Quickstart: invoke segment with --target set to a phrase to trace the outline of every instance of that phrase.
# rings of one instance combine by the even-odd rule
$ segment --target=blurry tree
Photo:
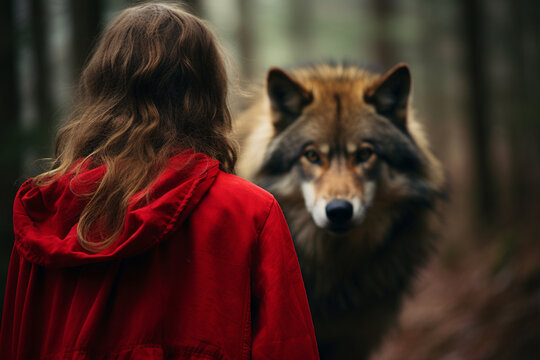
[[[537,183],[540,179],[539,166],[534,165],[540,154],[539,142],[540,134],[540,106],[536,96],[540,91],[539,52],[540,36],[537,22],[540,15],[540,3],[529,0],[501,1],[487,3],[477,0],[462,0],[465,27],[464,40],[466,47],[466,70],[465,77],[470,85],[471,92],[469,98],[469,130],[472,147],[472,155],[474,174],[473,193],[476,197],[478,219],[485,225],[492,225],[501,217],[510,221],[523,220],[523,215],[533,210],[540,193],[537,189]],[[496,118],[504,131],[504,139],[508,147],[508,173],[503,173],[501,169],[502,159],[493,158],[494,150],[502,144],[494,141],[493,135]],[[509,197],[510,202],[507,207],[502,208],[501,197],[505,194]],[[509,188],[502,188],[496,183],[496,179],[509,184]],[[498,193],[497,188],[503,190],[504,194]]]
[[[397,44],[392,41],[391,32],[391,23],[394,18],[396,4],[394,0],[371,0],[371,5],[374,16],[376,20],[373,31],[374,36],[372,48],[374,63],[386,69],[388,69],[395,64],[397,58],[396,49]]]
[[[511,153],[510,167],[512,208],[512,220],[520,220],[527,211],[534,210],[527,207],[534,203],[534,198],[538,199],[539,191],[537,190],[539,175],[532,166],[539,155],[540,127],[540,102],[537,97],[540,92],[540,73],[539,69],[540,59],[539,53],[540,41],[540,28],[538,21],[540,14],[540,2],[531,0],[515,0],[508,2],[510,13],[505,45],[508,50],[504,52],[508,58],[508,62],[510,70],[509,93],[511,98],[510,113],[514,116],[507,116],[505,120],[507,132],[510,137]]]
[[[465,60],[465,74],[469,82],[470,92],[468,98],[470,109],[468,123],[471,139],[472,148],[473,176],[473,192],[478,200],[474,202],[478,205],[476,212],[478,219],[485,225],[491,225],[494,219],[495,194],[493,180],[494,179],[489,154],[489,143],[491,132],[489,121],[488,107],[490,94],[487,73],[488,60],[486,56],[487,49],[485,48],[484,21],[486,17],[482,7],[482,0],[462,0],[462,4],[464,27],[464,41],[466,49]]]
[[[30,24],[31,44],[33,52],[32,63],[34,78],[34,99],[37,112],[37,128],[40,130],[34,133],[37,135],[33,140],[33,145],[38,147],[38,152],[41,154],[49,153],[50,145],[50,138],[54,127],[53,122],[53,100],[51,88],[51,65],[48,50],[50,48],[49,37],[49,16],[47,12],[46,4],[46,0],[30,0]]]
[[[292,51],[296,58],[306,57],[311,51],[313,44],[311,40],[313,35],[314,7],[313,1],[309,0],[288,0],[289,12],[289,32],[293,42],[292,43],[293,48]]]
[[[99,33],[103,25],[103,16],[104,0],[79,0],[75,1],[69,1],[70,11],[70,18],[72,26],[72,42],[73,64],[73,78],[77,79],[87,59]]]
[[[6,270],[13,238],[12,221],[12,211],[13,199],[17,189],[16,181],[20,171],[20,156],[22,149],[20,138],[19,105],[19,86],[16,67],[17,61],[17,33],[15,27],[14,0],[7,0],[2,3],[3,7],[0,13],[0,79],[0,114],[2,114],[2,129],[0,137],[2,148],[0,155],[0,161],[2,172],[0,179],[0,271],[0,299],[3,299],[3,292],[7,275]]]
[[[240,16],[238,29],[239,49],[242,75],[247,80],[253,79],[254,74],[254,26],[253,22],[254,18],[253,9],[253,1],[249,0],[239,0],[239,12]]]
[[[441,14],[446,10],[442,2],[436,2],[429,0],[420,0],[417,5],[418,17],[424,20],[422,21],[423,28],[420,33],[419,46],[419,50],[421,61],[420,65],[413,70],[413,89],[416,105],[417,103],[419,91],[424,97],[420,103],[422,108],[421,118],[431,123],[430,134],[433,138],[436,134],[436,139],[442,146],[440,147],[445,147],[448,140],[444,133],[444,127],[442,123],[447,115],[450,101],[448,91],[447,72],[443,71],[444,63],[445,59],[440,50],[441,46],[441,42],[446,40],[444,36],[448,36],[448,19],[443,18]],[[415,83],[420,83],[422,87],[416,87]],[[422,79],[419,78],[423,75]]]

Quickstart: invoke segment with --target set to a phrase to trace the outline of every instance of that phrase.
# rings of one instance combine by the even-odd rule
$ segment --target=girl
[[[126,9],[108,27],[82,74],[77,104],[70,119],[58,132],[52,169],[22,184],[14,203],[15,243],[11,258],[0,335],[0,359],[134,359],[313,359],[318,357],[311,318],[295,252],[282,212],[271,194],[231,174],[237,155],[227,135],[231,125],[227,96],[227,80],[224,65],[213,36],[199,19],[171,5],[149,4]]]

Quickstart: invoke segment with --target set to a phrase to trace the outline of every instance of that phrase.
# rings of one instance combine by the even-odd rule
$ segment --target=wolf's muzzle
[[[328,203],[325,209],[326,210],[326,214],[332,225],[342,226],[346,224],[352,218],[353,212],[353,205],[349,201],[341,199],[334,199]]]

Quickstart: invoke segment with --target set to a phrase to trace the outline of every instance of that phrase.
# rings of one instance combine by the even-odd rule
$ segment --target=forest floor
[[[499,229],[485,232],[476,239],[462,239],[450,241],[456,234],[441,240],[439,250],[430,263],[418,276],[413,293],[405,301],[399,324],[372,359],[377,360],[409,359],[424,360],[535,359],[540,359],[540,243],[537,230],[513,227],[505,232]],[[533,228],[538,229],[538,219],[530,219]]]

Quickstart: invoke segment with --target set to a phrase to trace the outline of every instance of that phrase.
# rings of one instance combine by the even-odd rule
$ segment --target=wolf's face
[[[317,76],[295,73],[294,77],[279,69],[271,69],[268,76],[268,93],[271,105],[275,135],[269,145],[262,172],[269,176],[287,178],[287,174],[296,180],[304,199],[306,209],[311,215],[315,224],[319,227],[335,233],[342,233],[362,224],[370,210],[378,202],[395,202],[398,197],[414,196],[423,189],[414,176],[422,171],[423,161],[421,153],[408,133],[406,123],[407,107],[410,84],[410,73],[406,66],[401,65],[396,67],[383,76],[348,76],[346,72],[329,80],[317,81]],[[272,189],[274,193],[286,192],[286,189]],[[292,186],[286,180],[284,186]]]
[[[307,145],[298,161],[297,170],[299,174],[301,188],[307,210],[311,214],[316,225],[322,228],[337,232],[343,232],[354,226],[361,224],[374,199],[377,185],[377,155],[373,145],[366,141],[361,142],[347,141],[346,145],[339,148],[322,140]]]

